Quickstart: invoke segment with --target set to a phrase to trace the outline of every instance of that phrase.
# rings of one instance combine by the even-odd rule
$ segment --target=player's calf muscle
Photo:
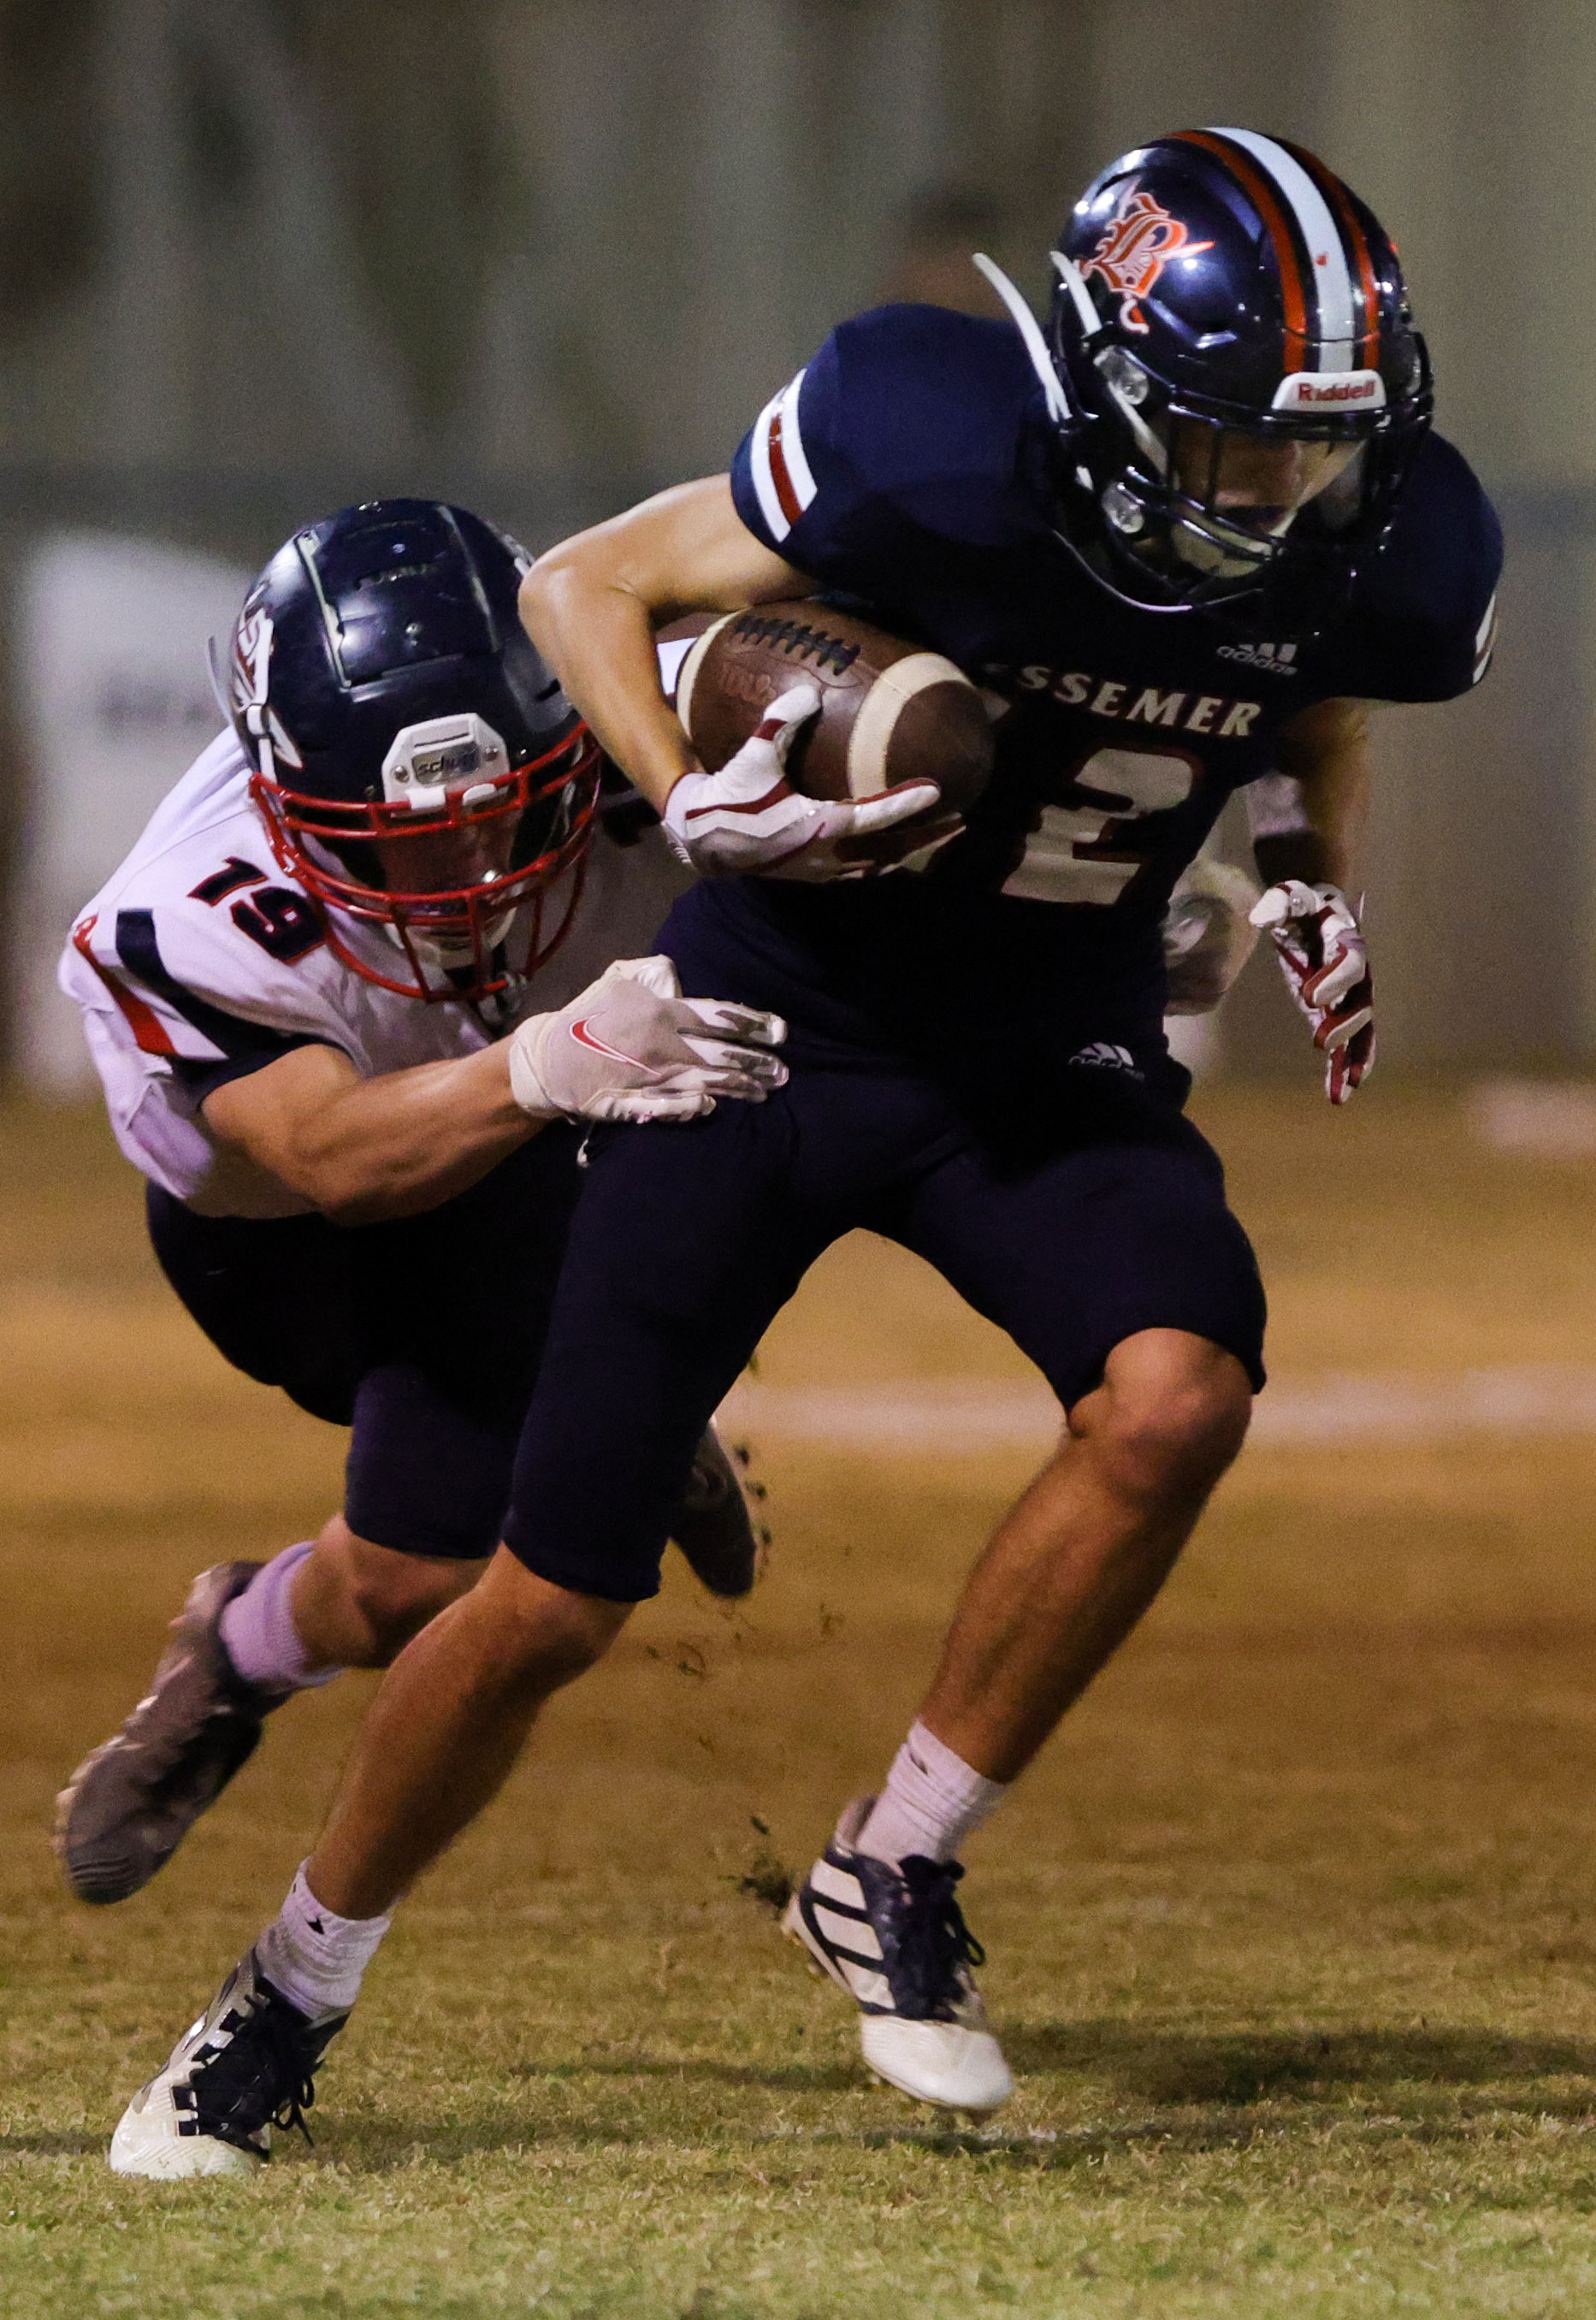
[[[326,1526],[296,1579],[292,1600],[295,1624],[308,1652],[322,1665],[385,1667],[410,1639],[474,1582],[484,1566],[480,1562],[404,1554],[357,1536],[340,1516]]]

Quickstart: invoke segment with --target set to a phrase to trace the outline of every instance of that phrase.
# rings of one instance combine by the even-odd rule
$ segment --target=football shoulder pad
[[[1433,432],[1419,445],[1387,541],[1361,575],[1347,612],[1326,639],[1325,691],[1396,702],[1440,701],[1467,692],[1489,668],[1496,631],[1496,594],[1503,560],[1502,531],[1494,508],[1461,452]]]
[[[972,545],[998,546],[1034,532],[1039,521],[1035,503],[1017,489],[1020,440],[1029,410],[1040,406],[1040,390],[1017,333],[1008,324],[919,304],[877,308],[837,327],[808,364],[767,403],[736,454],[731,478],[739,513],[763,542],[805,571],[842,580],[851,564],[904,521]]]

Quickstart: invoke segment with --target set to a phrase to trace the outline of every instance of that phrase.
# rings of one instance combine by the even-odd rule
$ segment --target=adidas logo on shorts
[[[1070,1056],[1067,1061],[1070,1066],[1123,1072],[1138,1080],[1144,1077],[1129,1050],[1123,1046],[1105,1041],[1094,1041]]]

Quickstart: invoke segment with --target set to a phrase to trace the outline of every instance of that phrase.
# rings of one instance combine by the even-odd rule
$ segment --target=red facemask
[[[525,981],[552,955],[569,930],[579,901],[596,810],[600,752],[586,727],[578,723],[551,750],[519,767],[508,768],[495,735],[481,748],[470,735],[456,756],[426,728],[428,747],[396,748],[385,769],[385,799],[348,804],[293,792],[257,771],[250,793],[266,823],[275,855],[321,909],[330,949],[352,970],[385,989],[422,1001],[481,1001]],[[339,915],[385,929],[409,970],[408,980],[340,937]],[[563,881],[556,926],[546,932],[545,920],[555,887]],[[477,727],[474,720],[437,720],[440,727]]]

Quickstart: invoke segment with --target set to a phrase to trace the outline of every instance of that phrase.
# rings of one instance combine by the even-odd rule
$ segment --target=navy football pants
[[[1250,1246],[1225,1203],[1221,1164],[1192,1124],[1126,1092],[1105,1092],[1040,1150],[1002,1152],[979,1141],[947,1092],[921,1076],[803,1068],[764,1106],[726,1101],[703,1121],[603,1130],[594,1137],[535,1391],[517,1455],[507,1544],[531,1571],[574,1590],[628,1602],[656,1592],[667,1527],[701,1431],[806,1269],[830,1243],[856,1226],[874,1229],[928,1259],[976,1310],[1002,1328],[1045,1373],[1066,1409],[1099,1382],[1114,1345],[1147,1328],[1181,1328],[1226,1346],[1261,1385],[1265,1300]]]
[[[279,1387],[313,1415],[351,1428],[344,1514],[355,1535],[404,1553],[469,1558],[490,1555],[502,1534],[518,1436],[532,1390],[571,1209],[579,1185],[573,1131],[550,1128],[501,1162],[476,1186],[428,1214],[385,1223],[337,1228],[318,1214],[276,1220],[202,1218],[154,1185],[146,1199],[151,1242],[167,1277],[193,1318],[229,1361],[258,1381]]]

